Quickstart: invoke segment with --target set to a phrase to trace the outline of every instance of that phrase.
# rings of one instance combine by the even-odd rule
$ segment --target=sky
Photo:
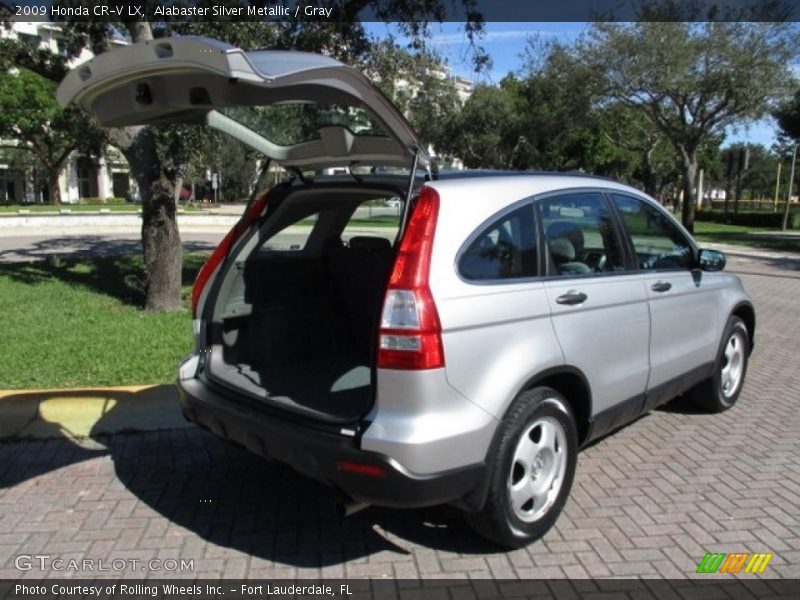
[[[568,22],[563,23],[487,22],[481,44],[492,59],[493,65],[489,73],[478,76],[472,70],[469,45],[460,23],[431,24],[431,36],[427,41],[431,49],[436,50],[449,66],[453,74],[460,75],[481,83],[498,83],[506,74],[519,72],[525,62],[523,56],[527,41],[531,37],[550,38],[566,42],[573,42],[586,27],[585,23]],[[723,146],[739,142],[765,145],[768,149],[776,140],[777,126],[773,119],[769,118],[728,132]],[[384,23],[365,23],[368,32],[382,38],[391,32],[401,44],[404,39],[391,26]]]

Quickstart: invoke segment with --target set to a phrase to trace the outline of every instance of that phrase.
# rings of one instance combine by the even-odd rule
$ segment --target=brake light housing
[[[421,370],[441,368],[445,365],[439,317],[429,285],[430,267],[434,236],[439,209],[439,196],[435,189],[425,186],[421,190],[410,217],[397,254],[385,293],[378,338],[378,350],[377,367],[386,369]]]
[[[267,204],[268,194],[264,194],[253,202],[247,209],[243,216],[225,236],[198,272],[192,289],[191,308],[193,318],[197,318],[197,308],[204,289],[212,275],[228,254],[232,247],[258,218],[263,212]]]

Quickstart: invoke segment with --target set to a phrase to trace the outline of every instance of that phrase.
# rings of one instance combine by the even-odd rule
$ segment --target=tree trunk
[[[655,149],[655,145],[653,145],[644,151],[644,189],[645,193],[654,198],[657,197],[658,191],[656,183],[656,179],[657,179],[652,157]]]
[[[683,193],[682,216],[682,222],[684,226],[690,233],[694,233],[695,201],[695,185],[697,177],[698,165],[696,150],[688,150],[681,147],[682,187]]]
[[[52,205],[61,205],[61,199],[59,178],[66,164],[70,154],[70,152],[66,152],[61,156],[64,158],[56,158],[57,163],[48,169],[48,189],[49,203]]]
[[[176,183],[166,176],[159,160],[154,138],[149,128],[130,128],[117,132],[127,143],[119,144],[131,167],[132,172],[138,183],[142,200],[142,244],[144,260],[146,292],[145,309],[152,311],[176,311],[181,309],[181,287],[182,247],[177,224]],[[150,25],[145,21],[126,24],[133,41],[137,42],[154,39]]]
[[[129,128],[125,130],[117,130],[112,136],[128,161],[132,172],[138,183],[142,200],[142,243],[145,273],[145,309],[152,311],[175,311],[181,309],[181,285],[182,247],[177,224],[176,182],[166,177],[159,159],[152,130],[148,128]]]
[[[174,183],[162,177],[151,185],[149,193],[143,195],[143,208],[142,239],[145,271],[146,275],[146,292],[145,309],[153,311],[175,311],[181,309],[181,282],[182,248],[176,217],[175,188]]]
[[[59,176],[62,169],[59,168],[49,170],[47,179],[48,183],[48,188],[49,204],[54,205],[61,205],[61,198],[59,182]]]

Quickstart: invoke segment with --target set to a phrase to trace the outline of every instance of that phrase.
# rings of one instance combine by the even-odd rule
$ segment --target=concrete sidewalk
[[[193,427],[182,416],[177,400],[177,391],[174,385],[156,385],[152,386],[138,386],[44,390],[20,390],[0,391],[0,440],[69,438],[78,439],[127,431],[153,431]]]

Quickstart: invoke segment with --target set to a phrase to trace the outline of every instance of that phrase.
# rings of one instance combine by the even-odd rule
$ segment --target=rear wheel
[[[575,471],[577,448],[577,435],[573,414],[563,395],[550,388],[538,387],[520,394],[510,408],[502,423],[498,451],[490,472],[489,492],[486,504],[480,512],[468,515],[468,520],[475,531],[491,541],[507,547],[521,547],[544,535],[554,524],[568,497]]]
[[[722,339],[712,377],[701,383],[690,391],[688,395],[695,404],[703,409],[713,413],[718,413],[727,410],[734,405],[738,398],[744,383],[748,360],[750,344],[748,331],[745,324],[740,318],[733,316],[728,321]]]

